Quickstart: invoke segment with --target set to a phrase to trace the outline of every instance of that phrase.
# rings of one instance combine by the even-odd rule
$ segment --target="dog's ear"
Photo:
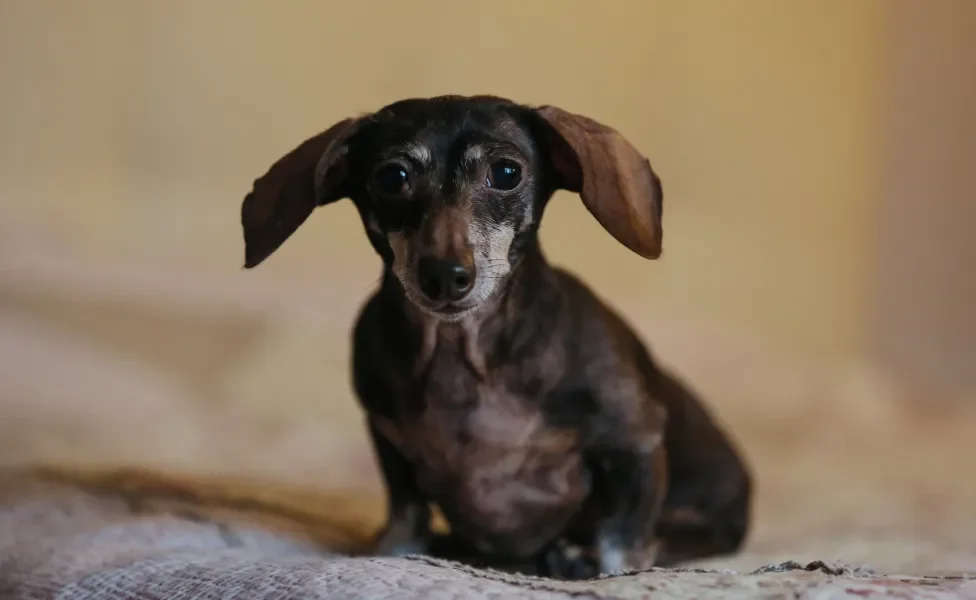
[[[337,123],[325,131],[307,140],[273,164],[268,171],[254,182],[252,191],[244,198],[241,214],[245,246],[245,269],[257,266],[281,246],[309,216],[316,207],[341,199],[347,195],[346,181],[349,167],[347,163],[347,143],[358,126],[359,119],[347,119]]]
[[[651,168],[648,160],[616,130],[583,116],[574,114],[552,106],[543,106],[535,110],[547,125],[545,145],[560,188],[579,193],[585,206],[604,228],[623,245],[645,258],[657,259],[662,251],[662,227],[663,193],[660,180]]]

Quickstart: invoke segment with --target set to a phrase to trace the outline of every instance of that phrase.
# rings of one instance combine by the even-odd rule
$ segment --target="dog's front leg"
[[[619,440],[611,446],[605,446],[593,453],[591,461],[594,479],[594,493],[600,509],[599,520],[596,524],[594,541],[599,571],[603,574],[642,570],[653,567],[656,556],[655,531],[667,486],[667,467],[664,447],[660,444],[621,444]]]
[[[431,539],[430,522],[430,509],[426,498],[417,485],[414,467],[393,443],[389,441],[371,420],[369,429],[387,492],[388,508],[386,525],[376,538],[373,552],[380,555],[395,556],[427,553]]]

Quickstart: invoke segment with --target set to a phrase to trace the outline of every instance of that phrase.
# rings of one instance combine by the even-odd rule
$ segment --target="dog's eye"
[[[521,180],[521,168],[517,163],[507,160],[502,160],[491,165],[489,169],[485,184],[490,187],[503,191],[511,190],[518,186]]]
[[[378,192],[384,195],[391,196],[399,196],[405,194],[408,188],[410,181],[409,173],[402,165],[395,163],[391,163],[378,168],[373,177],[375,187]]]

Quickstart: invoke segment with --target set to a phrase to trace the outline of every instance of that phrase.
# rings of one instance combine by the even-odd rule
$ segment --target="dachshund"
[[[735,445],[686,384],[659,365],[626,321],[576,277],[549,264],[537,235],[545,207],[557,189],[576,193],[597,222],[622,245],[646,259],[657,259],[662,251],[663,186],[647,160],[617,129],[553,106],[532,107],[494,96],[442,96],[401,100],[374,112],[340,121],[279,159],[255,183],[241,205],[246,268],[256,267],[280,247],[318,207],[349,197],[357,208],[370,243],[384,265],[378,289],[364,305],[354,326],[352,358],[353,388],[362,407],[387,492],[388,517],[374,544],[379,555],[431,554],[560,578],[578,578],[643,569],[738,552],[749,530],[752,477]],[[432,533],[432,506],[441,512],[451,532]]]

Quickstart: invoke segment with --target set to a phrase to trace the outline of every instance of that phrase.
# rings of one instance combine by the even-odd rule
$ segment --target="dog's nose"
[[[443,260],[432,257],[424,257],[419,260],[418,265],[419,284],[422,292],[433,301],[456,301],[462,299],[473,287],[475,276],[473,268],[467,268],[459,262],[451,260]]]

